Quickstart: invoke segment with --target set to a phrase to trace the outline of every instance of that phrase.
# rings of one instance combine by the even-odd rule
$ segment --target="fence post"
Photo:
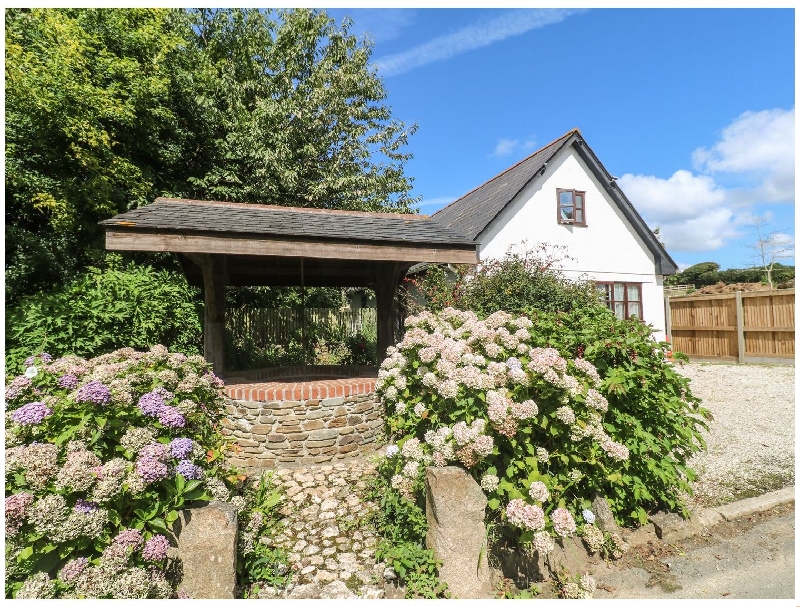
[[[736,291],[736,319],[738,343],[738,363],[745,363],[745,349],[744,326],[744,318],[742,296],[742,291]]]
[[[669,299],[669,295],[664,295],[665,313],[665,330],[667,341],[671,344],[673,343],[672,334],[671,312],[671,308]]]

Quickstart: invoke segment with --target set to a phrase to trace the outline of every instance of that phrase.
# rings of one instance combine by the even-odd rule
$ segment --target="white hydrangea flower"
[[[482,478],[480,482],[481,488],[485,491],[490,493],[496,489],[499,485],[499,478],[495,475],[486,473]]]

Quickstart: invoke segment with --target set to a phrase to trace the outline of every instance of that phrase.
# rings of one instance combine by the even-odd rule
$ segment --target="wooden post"
[[[742,296],[742,291],[735,291],[736,299],[736,322],[738,342],[738,363],[745,363],[745,349],[744,326],[744,318]]]
[[[224,371],[225,304],[226,268],[226,257],[222,255],[200,254],[188,254],[187,256],[202,269],[204,288],[204,323],[203,328],[204,358],[213,365],[214,374],[221,375]]]
[[[377,312],[377,357],[379,365],[386,355],[386,349],[394,343],[394,325],[397,309],[395,301],[400,275],[399,263],[388,263],[380,265],[376,272],[375,285]]]
[[[672,334],[671,312],[671,308],[669,299],[669,295],[664,295],[665,313],[665,330],[667,341],[671,344],[673,343]]]

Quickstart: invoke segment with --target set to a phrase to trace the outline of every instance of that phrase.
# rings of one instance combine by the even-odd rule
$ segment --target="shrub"
[[[422,276],[407,280],[403,288],[405,308],[413,314],[425,309],[437,312],[449,307],[473,311],[484,316],[499,310],[520,314],[531,307],[546,311],[568,311],[594,305],[599,301],[596,289],[591,281],[566,279],[560,271],[561,263],[568,258],[562,247],[541,243],[531,248],[524,247],[519,251],[511,246],[502,259],[483,260],[476,266],[430,266]]]
[[[125,267],[105,269],[90,268],[87,273],[62,289],[26,297],[6,317],[6,368],[15,369],[30,352],[47,351],[56,356],[67,354],[89,357],[107,353],[126,346],[141,349],[162,343],[172,349],[191,354],[199,354],[202,341],[201,313],[202,305],[198,298],[199,291],[188,285],[184,277],[178,273],[131,264]]]
[[[392,484],[393,465],[390,459],[384,459],[379,466],[378,475],[371,480],[367,498],[378,503],[378,508],[370,515],[371,521],[381,538],[375,553],[376,559],[383,561],[394,570],[398,578],[406,587],[406,599],[448,597],[447,584],[438,580],[438,569],[441,563],[437,561],[432,550],[425,548],[425,539],[428,527],[422,494],[421,476],[411,480],[414,491],[401,494]]]
[[[159,344],[145,353],[126,348],[88,360],[71,355],[54,360],[46,353],[25,360],[26,374],[8,379],[6,391],[6,598],[80,597],[93,598],[167,598],[173,593],[172,562],[167,556],[179,510],[191,503],[226,498],[241,506],[244,499],[230,495],[236,480],[222,462],[225,444],[219,430],[223,407],[220,391],[221,381],[215,377],[202,357],[171,353]]]
[[[245,513],[239,517],[239,525],[237,571],[237,583],[246,599],[252,594],[257,595],[260,589],[259,582],[278,589],[285,588],[291,578],[292,570],[285,552],[280,549],[269,546],[260,540],[263,534],[269,534],[269,530],[277,525],[280,517],[277,508],[282,499],[282,494],[272,485],[271,472],[261,476],[257,484],[251,483],[245,493]]]
[[[690,482],[696,474],[686,465],[692,454],[706,447],[699,430],[707,428],[703,420],[711,418],[710,414],[692,394],[689,380],[676,372],[670,361],[686,359],[682,353],[672,352],[668,342],[653,342],[650,327],[638,319],[620,320],[604,306],[595,306],[566,313],[548,313],[530,309],[532,345],[554,347],[566,358],[584,358],[595,366],[603,379],[601,391],[610,404],[603,425],[614,438],[629,447],[632,456],[622,467],[622,476],[609,486],[596,488],[605,492],[621,522],[646,522],[647,513],[662,508],[687,514],[682,496],[691,492]]]
[[[431,264],[423,272],[413,277],[404,277],[400,291],[401,299],[404,308],[408,313],[415,314],[425,309],[436,312],[448,307],[457,307],[460,299],[460,290],[462,282],[467,275],[474,270],[469,266],[456,266]]]
[[[512,246],[502,259],[482,261],[468,279],[457,283],[457,297],[455,307],[485,315],[501,310],[511,313],[521,313],[531,307],[545,311],[570,311],[596,304],[600,298],[592,282],[585,280],[569,280],[560,271],[562,261],[568,258],[563,247],[541,243],[530,249],[525,247],[518,253]]]
[[[640,520],[647,507],[668,501],[680,505],[680,490],[688,490],[689,469],[676,465],[701,447],[702,412],[680,378],[652,365],[665,365],[664,349],[642,335],[626,337],[625,349],[650,349],[635,372],[611,367],[598,370],[585,356],[566,357],[548,344],[531,319],[497,311],[481,322],[475,313],[448,308],[438,314],[427,312],[406,319],[406,334],[381,365],[377,389],[387,408],[387,432],[395,442],[384,464],[393,489],[413,501],[425,466],[458,463],[468,469],[489,495],[489,508],[517,533],[520,543],[546,553],[553,547],[553,536],[568,536],[583,528],[584,515],[597,493],[606,496],[621,521]],[[648,390],[668,389],[669,411],[650,411],[660,398],[650,397],[640,404],[627,402],[616,412],[612,406],[622,402],[626,389],[638,394],[632,382],[648,383]],[[667,475],[657,495],[637,475],[651,468],[654,476]],[[637,423],[637,415],[664,422],[666,438],[648,433],[649,423]],[[676,460],[651,461],[648,457],[663,445],[670,442],[670,453],[679,453]],[[556,316],[544,312],[540,323],[552,323],[552,332],[561,331]],[[632,428],[617,427],[612,421],[632,423]],[[607,324],[614,315],[605,309]],[[604,311],[598,306],[592,310],[599,315]]]
[[[371,339],[362,333],[357,334],[346,338],[345,343],[347,350],[341,364],[365,366],[377,364],[377,345],[375,337]]]
[[[225,352],[226,368],[232,370],[245,370],[269,367],[297,365],[303,363],[303,347],[299,339],[293,339],[287,345],[277,344],[268,344],[264,347],[258,343],[250,335],[241,335],[235,336],[226,330],[225,341]]]

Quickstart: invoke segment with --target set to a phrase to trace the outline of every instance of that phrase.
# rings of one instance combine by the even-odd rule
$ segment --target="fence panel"
[[[294,339],[298,339],[302,328],[301,310],[286,308],[261,308],[242,307],[226,309],[226,329],[235,340],[249,337],[256,346],[265,347],[270,344],[288,344]],[[377,314],[375,308],[348,309],[306,308],[305,313],[307,331],[331,337],[346,338],[360,333],[375,334],[377,330]]]
[[[712,295],[695,295],[667,298],[667,306],[670,322],[670,336],[674,349],[686,353],[689,357],[748,362],[770,359],[794,359],[794,289],[780,291],[744,292]]]
[[[767,358],[794,358],[794,290],[791,294],[780,292],[768,292],[742,293],[742,300],[744,316],[745,352],[747,356]]]

